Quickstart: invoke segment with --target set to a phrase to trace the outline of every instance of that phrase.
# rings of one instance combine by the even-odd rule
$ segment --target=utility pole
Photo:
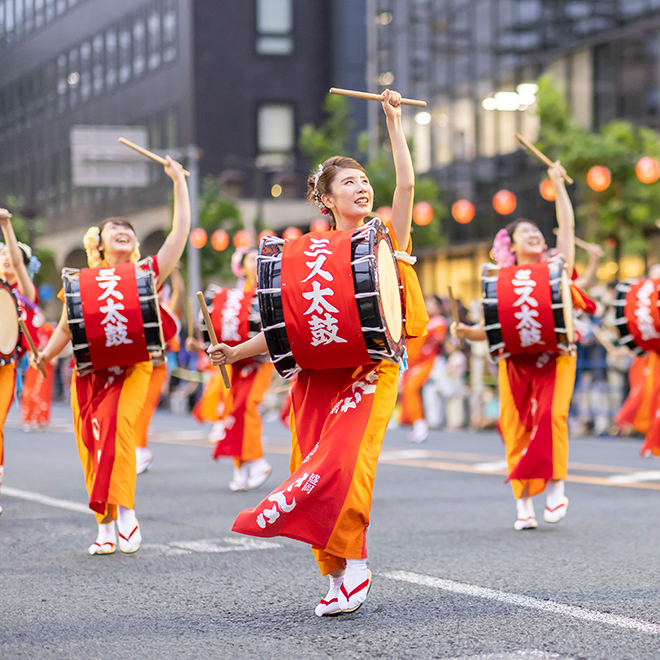
[[[367,50],[366,73],[367,92],[379,94],[377,81],[378,71],[378,59],[377,26],[376,22],[377,8],[376,0],[366,0],[365,4],[366,8],[366,42]],[[379,139],[379,113],[380,107],[375,103],[369,103],[367,106],[367,121],[369,144],[369,161],[375,160],[378,151]]]
[[[199,190],[198,147],[191,145],[187,147],[187,163],[190,174],[188,178],[188,182],[191,212],[191,233],[199,224],[198,196]],[[187,248],[188,254],[188,277],[189,297],[192,299],[195,310],[197,306],[196,292],[201,290],[201,274],[200,251],[191,244],[189,239]]]

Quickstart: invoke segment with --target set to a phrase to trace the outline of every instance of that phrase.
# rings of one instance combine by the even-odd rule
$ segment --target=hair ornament
[[[241,263],[244,256],[249,250],[251,248],[240,247],[232,254],[231,261],[231,269],[233,274],[239,279],[244,277],[243,267],[242,267]]]
[[[86,232],[83,239],[83,243],[87,256],[87,260],[89,268],[95,268],[101,266],[103,260],[99,250],[100,236],[100,231],[98,226],[91,226]]]
[[[321,176],[323,174],[324,164],[320,163],[316,172],[314,175],[314,196],[315,204],[321,208],[321,212],[329,213],[326,211],[324,211],[324,207],[321,200],[321,196],[318,190],[318,183]]]
[[[492,254],[493,258],[500,267],[507,267],[515,265],[516,261],[514,253],[510,250],[511,243],[511,239],[505,229],[501,229],[496,235],[493,243]]]

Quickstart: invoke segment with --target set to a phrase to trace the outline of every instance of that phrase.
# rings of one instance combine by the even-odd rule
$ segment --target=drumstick
[[[554,164],[548,157],[539,150],[530,142],[519,133],[515,133],[515,138],[525,147],[533,153],[544,163],[549,167],[553,166]],[[564,174],[563,177],[567,183],[572,184],[575,182],[568,174]]]
[[[575,245],[582,248],[586,250],[590,248],[591,244],[584,240],[576,236],[574,236],[574,241]],[[553,232],[556,236],[558,233],[558,228],[553,228]]]
[[[457,301],[455,299],[453,295],[451,286],[448,286],[448,291],[452,314],[453,320],[456,324],[460,324]],[[459,342],[460,349],[463,350],[464,348],[464,341],[460,337]]]
[[[384,99],[382,95],[338,88],[330,88],[329,93],[339,95],[355,98],[370,100],[381,101],[381,103]],[[426,107],[427,105],[426,101],[402,98],[400,104],[418,107]]]
[[[215,346],[219,343],[211,321],[207,306],[204,298],[204,294],[200,291],[198,291],[197,296],[211,342],[211,344]],[[231,389],[231,384],[225,367],[224,365],[219,365],[224,384],[227,389]]]
[[[167,164],[166,163],[166,159],[120,136],[119,142],[141,154],[163,165]],[[186,177],[190,175],[188,171],[184,169],[183,172]]]
[[[27,340],[32,354],[37,360],[39,355],[31,335],[23,319],[19,317],[18,319],[21,329]],[[44,366],[38,368],[45,379],[47,374]]]
[[[188,338],[191,339],[194,337],[193,312],[193,302],[192,298],[188,298]]]

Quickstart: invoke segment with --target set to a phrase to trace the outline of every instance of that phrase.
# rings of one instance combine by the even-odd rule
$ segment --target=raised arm
[[[70,334],[66,309],[66,303],[63,307],[60,320],[55,330],[51,336],[44,350],[40,352],[37,359],[30,353],[30,362],[34,368],[39,369],[44,367],[60,354],[70,340]]]
[[[19,292],[33,303],[36,299],[36,289],[28,274],[23,258],[22,251],[18,244],[11,222],[11,213],[5,209],[0,209],[0,226],[8,249],[9,257],[17,279],[18,287]]]
[[[549,177],[553,184],[556,194],[556,214],[558,223],[557,242],[557,251],[562,255],[567,266],[569,275],[571,275],[573,271],[575,259],[575,225],[573,208],[565,186],[565,181],[563,177],[565,170],[557,160],[548,170]]]
[[[168,156],[164,167],[165,171],[173,181],[174,187],[174,204],[172,229],[157,254],[159,273],[159,282],[164,283],[179,261],[186,247],[190,228],[190,221],[191,215],[189,194],[182,166]]]
[[[396,235],[399,250],[405,250],[409,242],[414,198],[415,175],[412,160],[403,129],[401,119],[401,95],[390,90],[385,90],[383,94],[384,99],[382,103],[387,120],[387,127],[391,143],[396,176],[396,186],[393,198],[391,220],[392,226]]]
[[[585,290],[593,286],[597,283],[597,272],[600,261],[604,254],[603,248],[595,244],[588,244],[587,250],[589,257],[589,262],[584,274],[575,280],[575,285],[579,288]]]
[[[172,293],[170,299],[167,304],[168,308],[174,313],[176,314],[180,312],[182,307],[185,291],[185,287],[183,279],[180,273],[180,266],[178,263],[172,271],[170,276],[172,287]]]

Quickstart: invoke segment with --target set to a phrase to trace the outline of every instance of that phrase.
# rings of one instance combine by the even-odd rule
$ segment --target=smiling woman
[[[98,524],[98,537],[88,550],[93,555],[114,553],[117,545],[116,519],[119,535],[119,548],[126,553],[136,552],[142,539],[134,508],[136,469],[136,444],[135,433],[138,417],[142,414],[153,370],[147,345],[138,345],[145,335],[148,324],[150,334],[160,322],[160,312],[153,310],[158,323],[144,321],[143,304],[153,301],[154,295],[174,269],[186,246],[190,225],[190,205],[183,167],[167,157],[164,168],[174,185],[174,205],[172,230],[154,257],[140,263],[139,244],[133,227],[125,218],[109,217],[87,231],[84,242],[89,268],[73,274],[64,269],[67,291],[60,321],[44,350],[32,362],[37,368],[52,361],[72,338],[72,328],[84,327],[84,340],[74,337],[74,355],[86,353],[90,361],[83,365],[77,358],[71,393],[76,438],[90,500],[89,505],[96,515]],[[82,308],[81,318],[69,318],[70,313],[77,315]],[[143,297],[140,286],[148,292]],[[157,334],[162,342],[161,330]]]

